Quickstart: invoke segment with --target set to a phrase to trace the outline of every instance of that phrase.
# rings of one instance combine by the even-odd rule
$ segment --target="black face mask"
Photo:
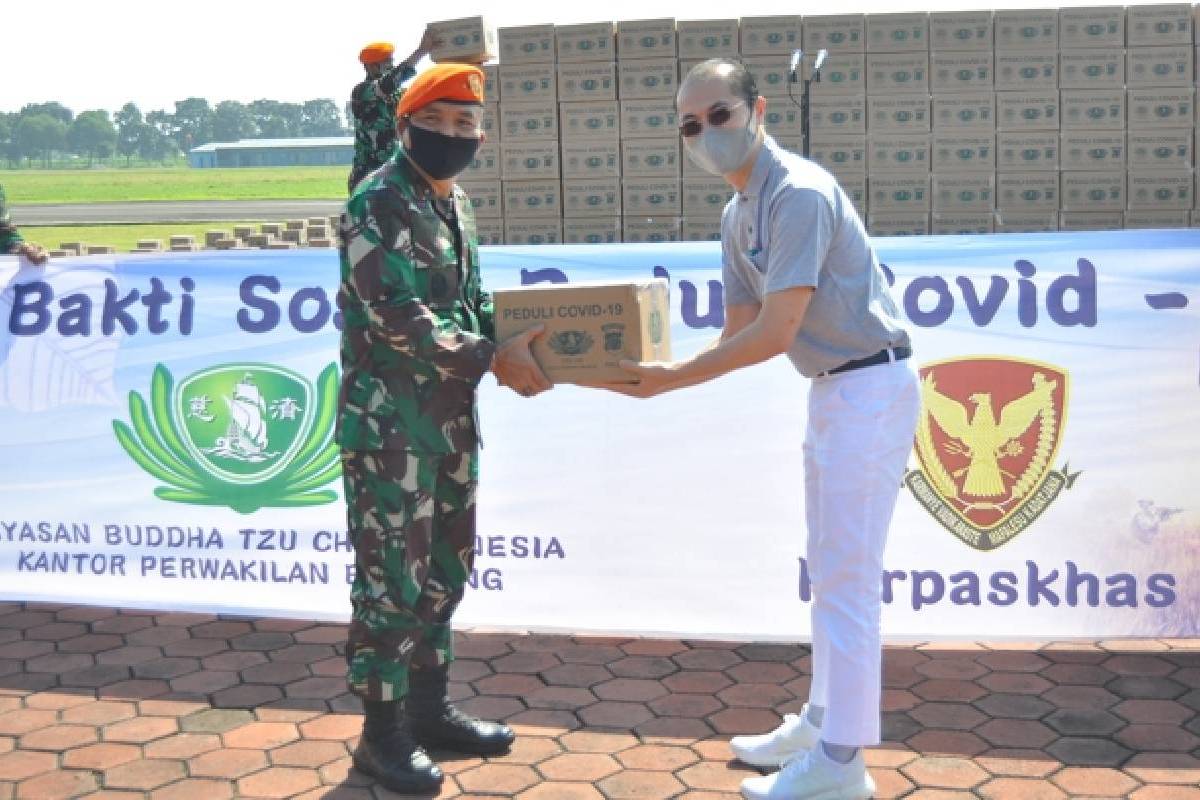
[[[409,133],[410,146],[406,148],[407,156],[429,176],[436,180],[444,180],[454,177],[466,169],[474,158],[481,143],[479,138],[452,137],[410,124],[407,129]]]

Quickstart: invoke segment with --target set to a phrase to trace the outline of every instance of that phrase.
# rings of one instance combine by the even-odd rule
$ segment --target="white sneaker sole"
[[[763,768],[779,768],[793,758],[805,752],[811,748],[802,748],[790,753],[771,758],[746,751],[731,744],[730,748],[736,759],[747,765]]]
[[[872,778],[868,774],[863,784],[857,788],[842,787],[815,794],[806,795],[800,800],[870,800],[875,794],[876,786]],[[758,800],[758,795],[751,794],[742,786],[741,795],[749,800]]]

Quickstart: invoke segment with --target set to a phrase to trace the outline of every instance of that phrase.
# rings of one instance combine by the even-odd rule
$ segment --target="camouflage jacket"
[[[361,175],[376,169],[387,161],[392,154],[396,142],[395,121],[395,111],[402,93],[401,84],[416,75],[414,68],[405,62],[401,62],[377,78],[364,80],[353,89],[351,97],[351,110],[354,120],[355,151],[352,172]]]
[[[17,246],[23,243],[23,239],[17,230],[12,224],[10,215],[7,208],[5,193],[2,186],[0,186],[0,254],[12,253]]]
[[[481,290],[475,216],[465,192],[455,186],[452,199],[453,216],[436,208],[433,192],[398,148],[392,159],[361,182],[347,203],[340,229],[341,280],[337,300],[343,315],[341,356],[343,370],[337,438],[344,450],[406,450],[436,455],[474,450],[478,445],[478,426],[475,411],[476,386],[489,368],[494,351],[494,319],[490,296]]]

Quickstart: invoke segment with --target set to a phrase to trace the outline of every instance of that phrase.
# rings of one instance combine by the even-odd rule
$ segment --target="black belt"
[[[842,373],[866,367],[887,363],[891,361],[899,361],[911,357],[913,351],[907,346],[898,346],[883,349],[876,353],[865,358],[848,361],[836,367],[819,374],[822,375],[830,375]]]

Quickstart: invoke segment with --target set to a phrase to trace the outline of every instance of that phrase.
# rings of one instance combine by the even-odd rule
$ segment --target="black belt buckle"
[[[838,374],[862,368],[906,359],[911,356],[911,348],[906,346],[885,348],[874,354],[861,359],[851,360],[825,372],[825,375]]]

